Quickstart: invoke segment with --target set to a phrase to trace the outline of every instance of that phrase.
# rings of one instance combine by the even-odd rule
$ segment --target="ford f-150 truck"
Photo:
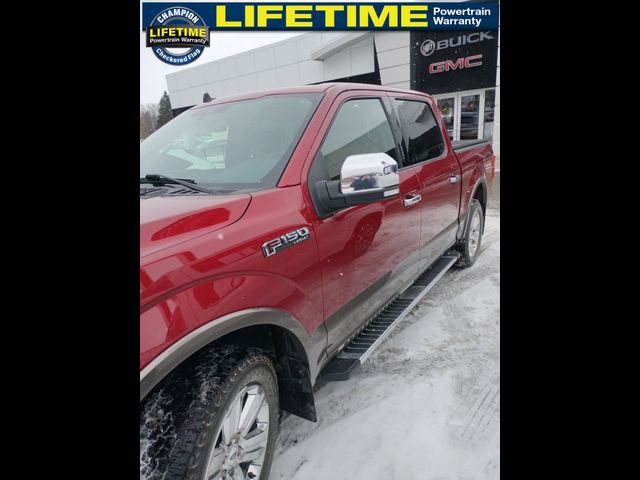
[[[265,91],[221,98],[198,105],[175,118],[140,144],[140,478],[175,480],[268,479],[281,410],[315,422],[314,388],[318,381],[346,380],[451,266],[472,266],[479,252],[488,198],[494,175],[494,154],[486,141],[451,142],[435,101],[422,92],[362,84],[330,83]]]

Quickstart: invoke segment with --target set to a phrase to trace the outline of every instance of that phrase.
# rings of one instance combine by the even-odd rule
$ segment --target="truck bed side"
[[[460,218],[462,225],[467,213],[470,202],[476,192],[476,188],[483,188],[483,201],[480,202],[485,206],[492,186],[495,173],[495,157],[490,143],[485,140],[471,140],[469,141],[462,141],[452,142],[453,147],[460,163],[462,172],[461,187],[461,195]]]

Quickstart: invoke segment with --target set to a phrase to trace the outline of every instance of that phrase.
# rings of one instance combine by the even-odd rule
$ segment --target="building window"
[[[471,140],[478,139],[479,123],[479,114],[480,94],[472,94],[461,96],[460,119],[460,140]]]
[[[484,124],[483,139],[491,141],[493,138],[494,114],[495,102],[495,89],[485,90]]]
[[[449,136],[452,140],[454,136],[455,103],[455,97],[449,97],[437,99],[437,105],[440,110],[446,128]]]

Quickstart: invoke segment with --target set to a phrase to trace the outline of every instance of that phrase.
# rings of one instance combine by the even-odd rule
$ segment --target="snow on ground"
[[[450,269],[408,317],[402,321],[364,365],[347,381],[323,384],[316,393],[317,424],[293,416],[287,416],[282,422],[270,479],[351,480],[357,479],[378,480],[479,480],[499,478],[499,405],[500,399],[499,338],[500,224],[499,210],[489,209],[481,253],[473,267],[466,269]]]

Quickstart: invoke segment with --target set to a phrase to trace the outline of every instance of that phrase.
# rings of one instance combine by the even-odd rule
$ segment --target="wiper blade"
[[[212,193],[211,189],[197,185],[194,180],[186,179],[180,179],[169,177],[164,175],[156,174],[149,174],[144,177],[140,179],[140,183],[144,183],[161,184],[165,185],[168,184],[178,184],[184,186],[193,190],[205,193]]]

